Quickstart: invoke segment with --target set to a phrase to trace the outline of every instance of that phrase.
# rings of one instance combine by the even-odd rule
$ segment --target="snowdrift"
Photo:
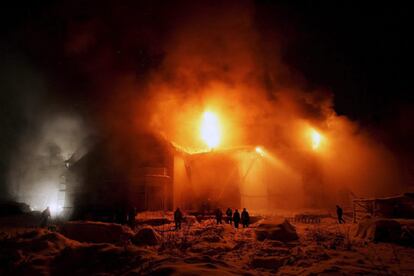
[[[101,243],[121,243],[124,241],[128,240],[134,236],[134,232],[128,227],[123,225],[112,223],[97,222],[87,221],[70,221],[62,225],[60,232],[67,237],[74,240],[82,242]]]
[[[146,227],[139,229],[136,235],[132,238],[132,242],[136,245],[148,245],[152,246],[157,245],[160,243],[161,237],[155,232],[153,228],[149,227]]]
[[[155,260],[157,256],[150,252],[133,246],[117,246],[113,244],[103,243],[98,244],[90,243],[83,243],[69,239],[59,233],[50,231],[43,229],[36,229],[12,236],[0,238],[0,275],[103,275],[108,273],[118,275],[137,268],[140,269],[140,264],[145,261]]]
[[[284,242],[267,238],[263,241],[257,241],[254,227],[236,229],[228,224],[216,225],[214,220],[204,221],[178,231],[163,232],[159,246],[143,247],[128,243],[117,244],[105,243],[84,243],[72,240],[57,232],[53,232],[43,229],[30,230],[26,229],[13,229],[7,232],[0,232],[0,275],[272,275],[277,273],[281,275],[335,275],[339,274],[350,275],[414,275],[413,248],[396,245],[391,248],[389,243],[352,242],[352,248],[339,247],[333,248],[325,245],[334,241],[339,231],[345,232],[351,225],[338,225],[334,219],[322,220],[321,225],[311,225],[297,224],[296,231],[301,237],[300,242]],[[259,229],[266,230],[266,237],[274,234],[270,229],[285,228],[292,230],[288,223],[264,222]],[[326,243],[317,242],[312,234],[321,227],[325,230],[321,233],[327,238]],[[401,226],[402,231],[407,224],[397,220]]]
[[[218,275],[242,275],[243,271],[234,268],[227,265],[228,264],[219,263],[215,260],[210,258],[206,260],[200,260],[198,257],[197,260],[193,260],[189,259],[184,261],[178,260],[173,261],[164,263],[157,267],[149,273],[143,275],[209,275],[213,276]],[[191,263],[194,261],[196,263]]]
[[[257,257],[253,257],[251,263],[250,262],[251,267],[256,268],[263,268],[267,269],[276,270],[285,264],[288,259],[288,257],[284,256],[255,256]]]
[[[271,240],[276,240],[280,241],[285,242],[295,241],[299,239],[295,227],[285,220],[281,223],[280,221],[265,221],[257,226],[255,231],[257,240],[262,241],[266,239]]]
[[[400,238],[401,234],[401,225],[396,221],[391,219],[375,218],[367,218],[360,221],[358,225],[358,228],[356,236],[364,239],[371,240],[377,242],[398,242]]]
[[[360,238],[376,242],[386,242],[399,243],[405,245],[414,245],[414,220],[375,218],[367,217],[359,222],[357,231],[356,236]]]
[[[7,237],[1,240],[0,249],[0,275],[9,275],[10,271],[17,275],[40,275],[47,274],[48,267],[53,256],[57,254],[65,248],[75,247],[80,245],[80,243],[69,239],[58,233],[48,231],[44,229],[38,229],[20,233],[13,237]]]
[[[147,212],[142,212],[138,213],[135,219],[137,225],[144,225],[159,226],[161,225],[173,223],[174,221],[172,212],[152,211],[145,211]]]

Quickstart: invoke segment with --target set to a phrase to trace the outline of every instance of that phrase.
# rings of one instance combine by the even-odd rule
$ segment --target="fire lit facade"
[[[152,136],[148,136],[150,147],[144,147],[135,161],[136,166],[131,166],[127,168],[116,166],[112,159],[108,159],[102,147],[97,146],[75,162],[70,164],[64,177],[65,181],[65,211],[73,217],[82,218],[106,216],[119,210],[128,210],[135,207],[138,211],[171,210],[178,207],[187,210],[193,210],[212,209],[217,207],[226,208],[241,208],[245,206],[257,209],[266,209],[271,207],[271,198],[276,192],[265,185],[269,180],[262,178],[263,160],[254,148],[245,148],[190,154],[178,150],[167,141]],[[151,155],[145,154],[146,148],[151,148]]]

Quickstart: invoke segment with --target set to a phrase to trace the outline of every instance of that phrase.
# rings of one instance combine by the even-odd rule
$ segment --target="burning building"
[[[306,82],[304,76],[298,76],[284,63],[285,37],[260,27],[261,17],[256,15],[249,3],[223,3],[216,5],[205,5],[197,2],[178,9],[172,4],[161,8],[162,16],[145,15],[140,22],[135,20],[136,14],[122,6],[116,14],[130,15],[113,18],[108,28],[95,22],[107,22],[108,12],[69,25],[62,48],[65,57],[72,62],[73,67],[65,65],[68,83],[75,84],[62,102],[75,98],[75,104],[70,105],[86,119],[102,136],[107,137],[83,154],[69,158],[64,176],[59,184],[59,195],[65,194],[65,209],[85,214],[89,210],[98,213],[113,208],[120,209],[134,206],[140,210],[170,210],[177,206],[187,209],[194,209],[202,206],[241,207],[260,210],[264,209],[304,207],[331,207],[338,203],[335,193],[339,190],[350,190],[361,196],[384,196],[394,192],[403,181],[399,175],[398,161],[392,153],[360,126],[335,112],[332,93]],[[32,176],[22,178],[27,152],[38,153],[30,128],[25,143],[30,150],[24,150],[12,168],[10,186],[14,188],[13,194],[26,195],[17,198],[41,209],[54,202],[59,210],[62,204],[54,197],[63,162],[83,140],[76,137],[88,135],[82,127],[71,136],[62,130],[57,133],[42,133],[41,137],[57,137],[55,143],[65,150],[57,160],[58,166],[45,176],[35,165],[33,170],[42,174],[36,182]],[[46,200],[29,200],[47,193],[53,196]],[[56,115],[47,111],[41,120],[50,125],[47,119]],[[107,38],[107,29],[118,35],[112,39]],[[71,79],[79,74],[82,78],[76,82]],[[33,158],[29,165],[41,163]],[[90,11],[93,15],[96,10],[93,6]]]
[[[165,140],[150,136],[144,137],[152,145],[151,149],[157,151],[150,156],[157,155],[156,159],[151,160],[141,156],[137,156],[135,161],[137,166],[132,173],[125,174],[124,170],[115,167],[110,159],[106,157],[102,148],[97,146],[77,161],[68,160],[67,171],[62,177],[64,181],[63,185],[65,194],[65,211],[70,213],[74,217],[107,216],[117,210],[126,210],[136,207],[138,211],[151,210],[171,210],[177,206],[189,210],[200,210],[204,208],[227,207],[240,208],[243,204],[251,206],[255,200],[258,207],[267,208],[267,190],[257,188],[263,183],[257,182],[254,188],[256,192],[252,194],[248,187],[253,180],[249,175],[261,162],[261,155],[253,148],[245,148],[190,154],[179,150]]]
[[[65,197],[65,211],[75,218],[97,218],[110,220],[117,216],[116,212],[129,210],[135,207],[138,211],[151,210],[171,210],[178,207],[188,210],[211,210],[215,208],[238,208],[247,207],[251,210],[266,210],[291,206],[285,195],[293,194],[300,185],[302,180],[265,149],[259,146],[245,146],[230,148],[216,148],[220,142],[221,132],[218,120],[213,113],[203,113],[199,136],[208,147],[205,151],[195,152],[187,151],[158,135],[148,134],[140,134],[133,139],[138,145],[138,151],[123,152],[116,160],[108,148],[107,142],[103,141],[97,144],[80,158],[74,156],[67,161],[67,171],[62,178]],[[312,148],[319,146],[320,136],[317,141],[312,141]]]

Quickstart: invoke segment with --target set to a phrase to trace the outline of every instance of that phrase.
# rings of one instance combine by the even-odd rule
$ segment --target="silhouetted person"
[[[235,228],[239,228],[238,227],[240,220],[240,214],[236,208],[235,211],[233,215],[233,220]]]
[[[339,224],[344,223],[345,223],[344,219],[343,218],[343,211],[341,207],[337,205],[336,206],[336,210]]]
[[[227,223],[231,224],[232,222],[232,217],[233,213],[231,208],[229,208],[226,210],[227,222]]]
[[[219,207],[216,211],[215,215],[216,217],[217,224],[222,224],[222,220],[223,214],[220,208]]]
[[[247,208],[244,208],[241,214],[241,220],[243,227],[243,228],[248,227],[250,222],[250,218],[249,214],[246,209]]]
[[[51,218],[51,214],[50,211],[49,206],[44,210],[42,211],[41,216],[41,222],[40,226],[42,227],[46,227],[48,226],[49,218]]]
[[[183,217],[183,215],[180,209],[178,207],[174,213],[174,219],[176,227],[176,231],[178,229],[181,229],[181,225]]]

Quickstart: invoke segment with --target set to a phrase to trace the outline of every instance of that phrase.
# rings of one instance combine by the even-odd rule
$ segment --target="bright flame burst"
[[[320,146],[322,139],[322,138],[321,134],[314,129],[312,129],[311,132],[312,148],[313,150],[317,150]]]
[[[220,141],[220,129],[218,117],[213,112],[207,111],[205,112],[204,112],[201,124],[201,137],[202,139],[210,149],[217,147]]]
[[[255,149],[255,150],[259,155],[263,157],[264,155],[264,150],[259,146],[258,145]]]

